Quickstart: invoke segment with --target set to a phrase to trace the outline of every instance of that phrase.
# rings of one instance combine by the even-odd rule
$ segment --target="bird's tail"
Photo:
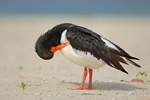
[[[137,67],[142,67],[140,65],[131,60],[131,59],[138,60],[140,59],[133,57],[128,58],[130,57],[127,58],[126,56],[126,61],[131,64],[135,65]]]

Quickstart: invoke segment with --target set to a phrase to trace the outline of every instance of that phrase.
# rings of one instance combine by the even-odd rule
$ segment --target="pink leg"
[[[88,87],[84,88],[84,89],[91,90],[92,88],[92,76],[93,70],[91,69],[89,69],[89,83]]]
[[[83,90],[83,89],[85,82],[88,71],[87,73],[87,67],[86,69],[85,67],[84,72],[82,83],[80,87],[81,88],[71,89],[72,90]]]
[[[89,83],[88,87],[84,88],[84,86],[86,78],[88,72],[87,71],[87,67],[86,69],[85,67],[84,72],[82,83],[80,87],[81,88],[73,89],[70,90],[91,90],[92,88],[92,74],[93,70],[91,69],[89,69]]]

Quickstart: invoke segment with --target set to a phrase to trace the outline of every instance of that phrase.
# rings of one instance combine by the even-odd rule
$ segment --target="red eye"
[[[48,54],[44,54],[44,57],[48,57]]]

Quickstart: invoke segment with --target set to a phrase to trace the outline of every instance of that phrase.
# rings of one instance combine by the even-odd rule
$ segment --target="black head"
[[[50,51],[52,47],[54,47],[60,45],[60,41],[62,32],[67,29],[68,26],[73,25],[69,23],[62,23],[64,24],[60,24],[56,26],[50,30],[49,30],[44,34],[39,37],[35,45],[35,50],[36,52],[39,56],[40,57],[43,59],[47,60],[52,58],[54,54],[54,53]]]

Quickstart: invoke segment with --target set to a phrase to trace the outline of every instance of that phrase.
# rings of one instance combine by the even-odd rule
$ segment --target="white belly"
[[[85,53],[81,51],[73,49],[71,46],[72,45],[69,45],[61,49],[60,50],[60,51],[64,56],[65,57],[70,61],[78,65],[92,69],[96,69],[104,65],[105,63],[101,60],[99,60],[95,57],[89,53]],[[69,42],[68,41],[66,38],[66,34],[67,30],[63,31],[61,38],[61,43]]]
[[[60,51],[64,56],[65,57],[70,61],[81,66],[82,66],[92,69],[96,69],[104,65],[105,63],[101,60],[99,60],[95,57],[89,53],[85,53],[81,51],[73,49],[71,46],[72,45],[69,45],[61,49],[60,50]]]

